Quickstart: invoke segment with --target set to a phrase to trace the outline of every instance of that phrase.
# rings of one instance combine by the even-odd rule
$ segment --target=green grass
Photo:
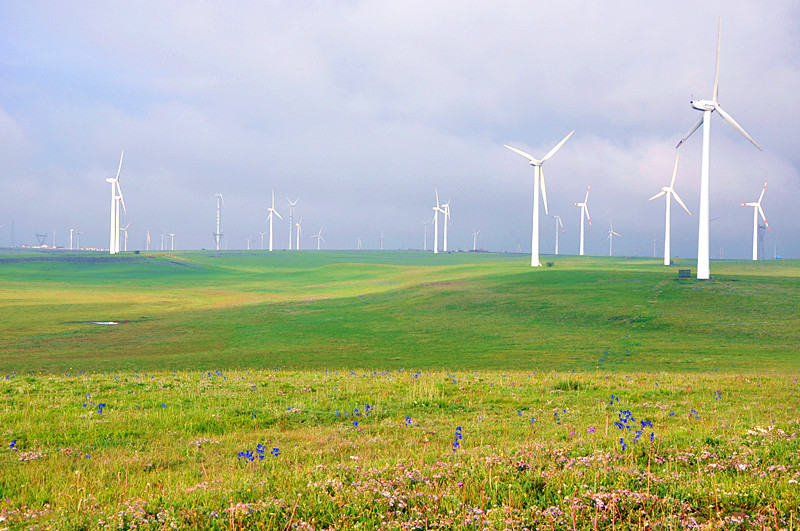
[[[663,267],[656,260],[556,257],[554,267],[531,269],[525,256],[470,254],[437,255],[409,252],[311,252],[233,253],[217,258],[208,253],[194,252],[112,257],[94,254],[0,255],[0,372],[21,371],[64,372],[71,367],[86,370],[248,368],[451,368],[547,370],[626,370],[724,371],[797,369],[800,326],[796,311],[800,304],[800,263],[792,261],[714,263],[714,281],[676,280],[676,267]],[[80,323],[100,320],[129,321],[119,326],[103,327]]]
[[[800,422],[798,397],[800,261],[712,263],[713,281],[677,280],[677,267],[666,268],[655,260],[557,257],[553,267],[530,269],[528,257],[509,255],[352,252],[230,253],[218,258],[199,252],[109,256],[85,253],[0,253],[0,529],[465,529],[622,529],[657,528],[794,529],[800,503]],[[263,444],[265,459],[245,457]],[[110,320],[123,322],[113,327],[82,323]]]

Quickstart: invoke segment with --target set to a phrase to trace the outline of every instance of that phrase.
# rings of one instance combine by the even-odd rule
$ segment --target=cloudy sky
[[[711,98],[719,16],[722,20],[719,102],[765,150],[761,152],[715,115],[711,137],[711,257],[748,258],[752,243],[752,210],[737,204],[757,199],[766,178],[770,181],[762,204],[771,228],[765,235],[767,254],[800,258],[800,5],[794,0],[725,2],[518,1],[496,2],[407,0],[402,2],[321,1],[251,2],[0,2],[0,247],[9,245],[13,220],[15,244],[36,243],[35,234],[56,231],[56,244],[66,246],[69,227],[81,231],[81,245],[108,247],[109,190],[105,178],[114,176],[122,149],[126,153],[120,178],[130,225],[129,248],[142,248],[148,228],[158,249],[162,232],[174,232],[176,249],[211,248],[217,193],[224,194],[223,228],[228,248],[259,247],[272,189],[279,212],[287,219],[287,196],[298,201],[296,215],[303,222],[302,248],[316,246],[310,235],[323,227],[324,249],[353,249],[360,237],[365,248],[377,248],[383,231],[385,248],[422,248],[423,220],[431,218],[435,187],[443,200],[451,198],[450,248],[471,249],[473,228],[481,248],[496,251],[530,251],[533,170],[524,159],[502,147],[507,143],[541,157],[571,130],[576,133],[545,166],[550,213],[562,216],[561,253],[578,254],[579,202],[590,184],[591,228],[587,230],[587,254],[606,254],[609,221],[622,237],[614,242],[615,254],[652,256],[654,240],[663,240],[664,200],[647,201],[670,180],[676,153],[680,153],[676,189],[694,215],[673,208],[673,255],[696,258],[701,140],[700,130],[676,152],[675,145],[701,115],[689,106],[690,98]],[[542,213],[542,253],[554,252],[554,221]],[[275,226],[275,247],[288,247],[288,224],[280,221]]]

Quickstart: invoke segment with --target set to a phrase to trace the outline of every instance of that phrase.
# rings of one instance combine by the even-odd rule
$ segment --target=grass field
[[[38,529],[794,529],[800,510],[800,410],[798,375],[800,263],[791,261],[713,263],[714,281],[676,280],[677,267],[667,268],[653,260],[558,257],[553,266],[531,270],[527,257],[510,255],[351,252],[231,253],[218,258],[198,252],[113,257],[79,253],[42,254],[5,252],[0,261],[0,529]],[[109,326],[84,323],[114,320],[121,324]]]

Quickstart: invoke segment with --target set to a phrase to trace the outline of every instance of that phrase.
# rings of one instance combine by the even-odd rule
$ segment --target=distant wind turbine
[[[300,244],[301,228],[302,218],[300,218],[300,219],[296,224],[296,250],[300,250]]]
[[[450,206],[450,198],[448,201],[442,205],[443,209],[443,252],[448,252],[448,237],[447,239],[448,231],[448,225],[451,221]]]
[[[431,221],[420,220],[422,224],[423,222],[424,228],[424,246],[423,250],[427,252],[428,231],[428,226],[433,222]]]
[[[613,237],[616,236],[621,237],[621,235],[614,231],[613,228],[613,224],[614,223],[610,222],[610,229],[608,233],[609,249],[609,256],[612,256],[613,252]]]
[[[320,227],[320,229],[318,233],[310,236],[310,238],[316,238],[317,240],[317,250],[320,250],[320,243],[321,241],[325,241],[323,237],[321,236],[322,232],[322,227]]]
[[[266,235],[266,231],[262,232],[259,231],[258,233],[260,236],[260,250],[263,250],[264,236]]]
[[[151,238],[150,231],[151,230],[147,229],[146,234],[146,250],[148,251],[150,250]]]
[[[220,250],[221,242],[223,235],[221,227],[221,214],[222,206],[224,206],[224,200],[222,194],[214,194],[217,200],[216,221],[216,231],[213,235],[215,241],[216,251],[216,256],[220,256]],[[163,249],[163,235],[162,237],[162,251]],[[149,239],[149,232],[148,237]]]
[[[677,173],[678,161],[678,156],[676,153],[676,159],[672,179],[670,185],[662,188],[660,192],[649,199],[652,200],[662,196],[666,196],[666,210],[665,233],[664,265],[670,266],[671,261],[671,236],[670,231],[671,219],[671,197],[675,197],[679,204],[691,215],[692,214],[674,190],[674,185]],[[654,256],[655,254],[655,243],[654,245]]]
[[[740,203],[740,206],[747,206],[754,207],[753,232],[753,261],[757,261],[758,259],[757,232],[758,234],[758,215],[760,214],[767,229],[769,229],[769,226],[764,214],[761,204],[767,185],[767,180],[765,182],[758,200],[756,202]]]
[[[115,178],[107,178],[106,181],[111,184],[111,211],[110,218],[111,222],[110,233],[110,244],[109,248],[110,254],[115,254],[119,252],[119,244],[120,220],[119,205],[122,204],[123,211],[126,211],[124,200],[119,184],[119,180],[124,153],[124,150],[121,154],[118,171]]]
[[[709,190],[710,186],[709,167],[710,155],[709,151],[710,137],[711,114],[716,110],[723,120],[751,142],[757,148],[762,151],[760,147],[730,115],[724,111],[718,102],[718,90],[719,70],[721,23],[721,18],[719,22],[715,75],[712,99],[708,100],[699,99],[690,101],[692,108],[703,112],[702,116],[681,140],[676,147],[679,147],[703,124],[703,132],[699,218],[697,272],[697,279],[706,280],[710,278],[710,268],[709,255],[710,251],[709,232]]]
[[[556,220],[555,227],[555,255],[559,255],[559,228],[562,233],[565,230],[560,215],[555,215],[552,217]]]
[[[472,232],[473,238],[473,251],[476,251],[477,249],[477,237],[480,231],[475,231],[474,228]]]
[[[436,205],[433,208],[434,214],[433,218],[434,230],[434,242],[433,253],[438,255],[438,215],[441,211],[443,213],[445,212],[441,207],[438,196],[438,190],[435,188]]]
[[[128,229],[130,225],[130,221],[124,228],[120,228],[120,229],[124,234],[124,251],[127,252],[127,249]]]
[[[507,145],[505,147],[518,154],[528,159],[530,163],[534,168],[533,218],[532,229],[532,240],[531,263],[532,267],[537,267],[541,265],[539,261],[539,191],[541,185],[542,198],[544,205],[546,214],[548,215],[545,183],[542,164],[555,154],[572,135],[575,131],[572,131],[548,153],[540,160],[522,151]]]
[[[171,246],[170,250],[173,251],[174,251],[174,238],[175,234],[170,232],[168,235],[170,236],[170,243],[171,241],[170,248]]]
[[[384,235],[382,231],[380,233],[380,251],[383,251]]]
[[[275,204],[274,191],[272,191],[272,206],[268,210],[269,230],[269,252],[273,251],[273,215],[275,215],[282,220],[283,219],[280,215],[275,209]],[[291,243],[291,222],[290,224],[290,245]]]
[[[590,187],[591,185],[587,186],[587,190],[584,202],[580,203],[574,203],[575,206],[581,207],[580,234],[580,238],[579,255],[582,256],[584,255],[584,218],[589,221],[589,226],[591,226],[591,221],[588,210],[588,198]]]
[[[299,200],[298,198],[293,202],[287,197],[288,204],[289,208],[289,250],[292,250],[292,234],[293,226],[295,225],[294,220],[294,208]],[[298,240],[298,245],[297,249],[299,249],[299,237]]]
[[[360,237],[357,237],[357,250],[361,250],[362,248],[362,242]]]

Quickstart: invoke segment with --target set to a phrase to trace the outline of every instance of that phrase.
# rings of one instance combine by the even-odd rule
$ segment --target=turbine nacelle
[[[700,111],[713,111],[717,109],[717,105],[714,101],[710,100],[702,99],[692,100],[691,99],[690,103],[693,108]]]

